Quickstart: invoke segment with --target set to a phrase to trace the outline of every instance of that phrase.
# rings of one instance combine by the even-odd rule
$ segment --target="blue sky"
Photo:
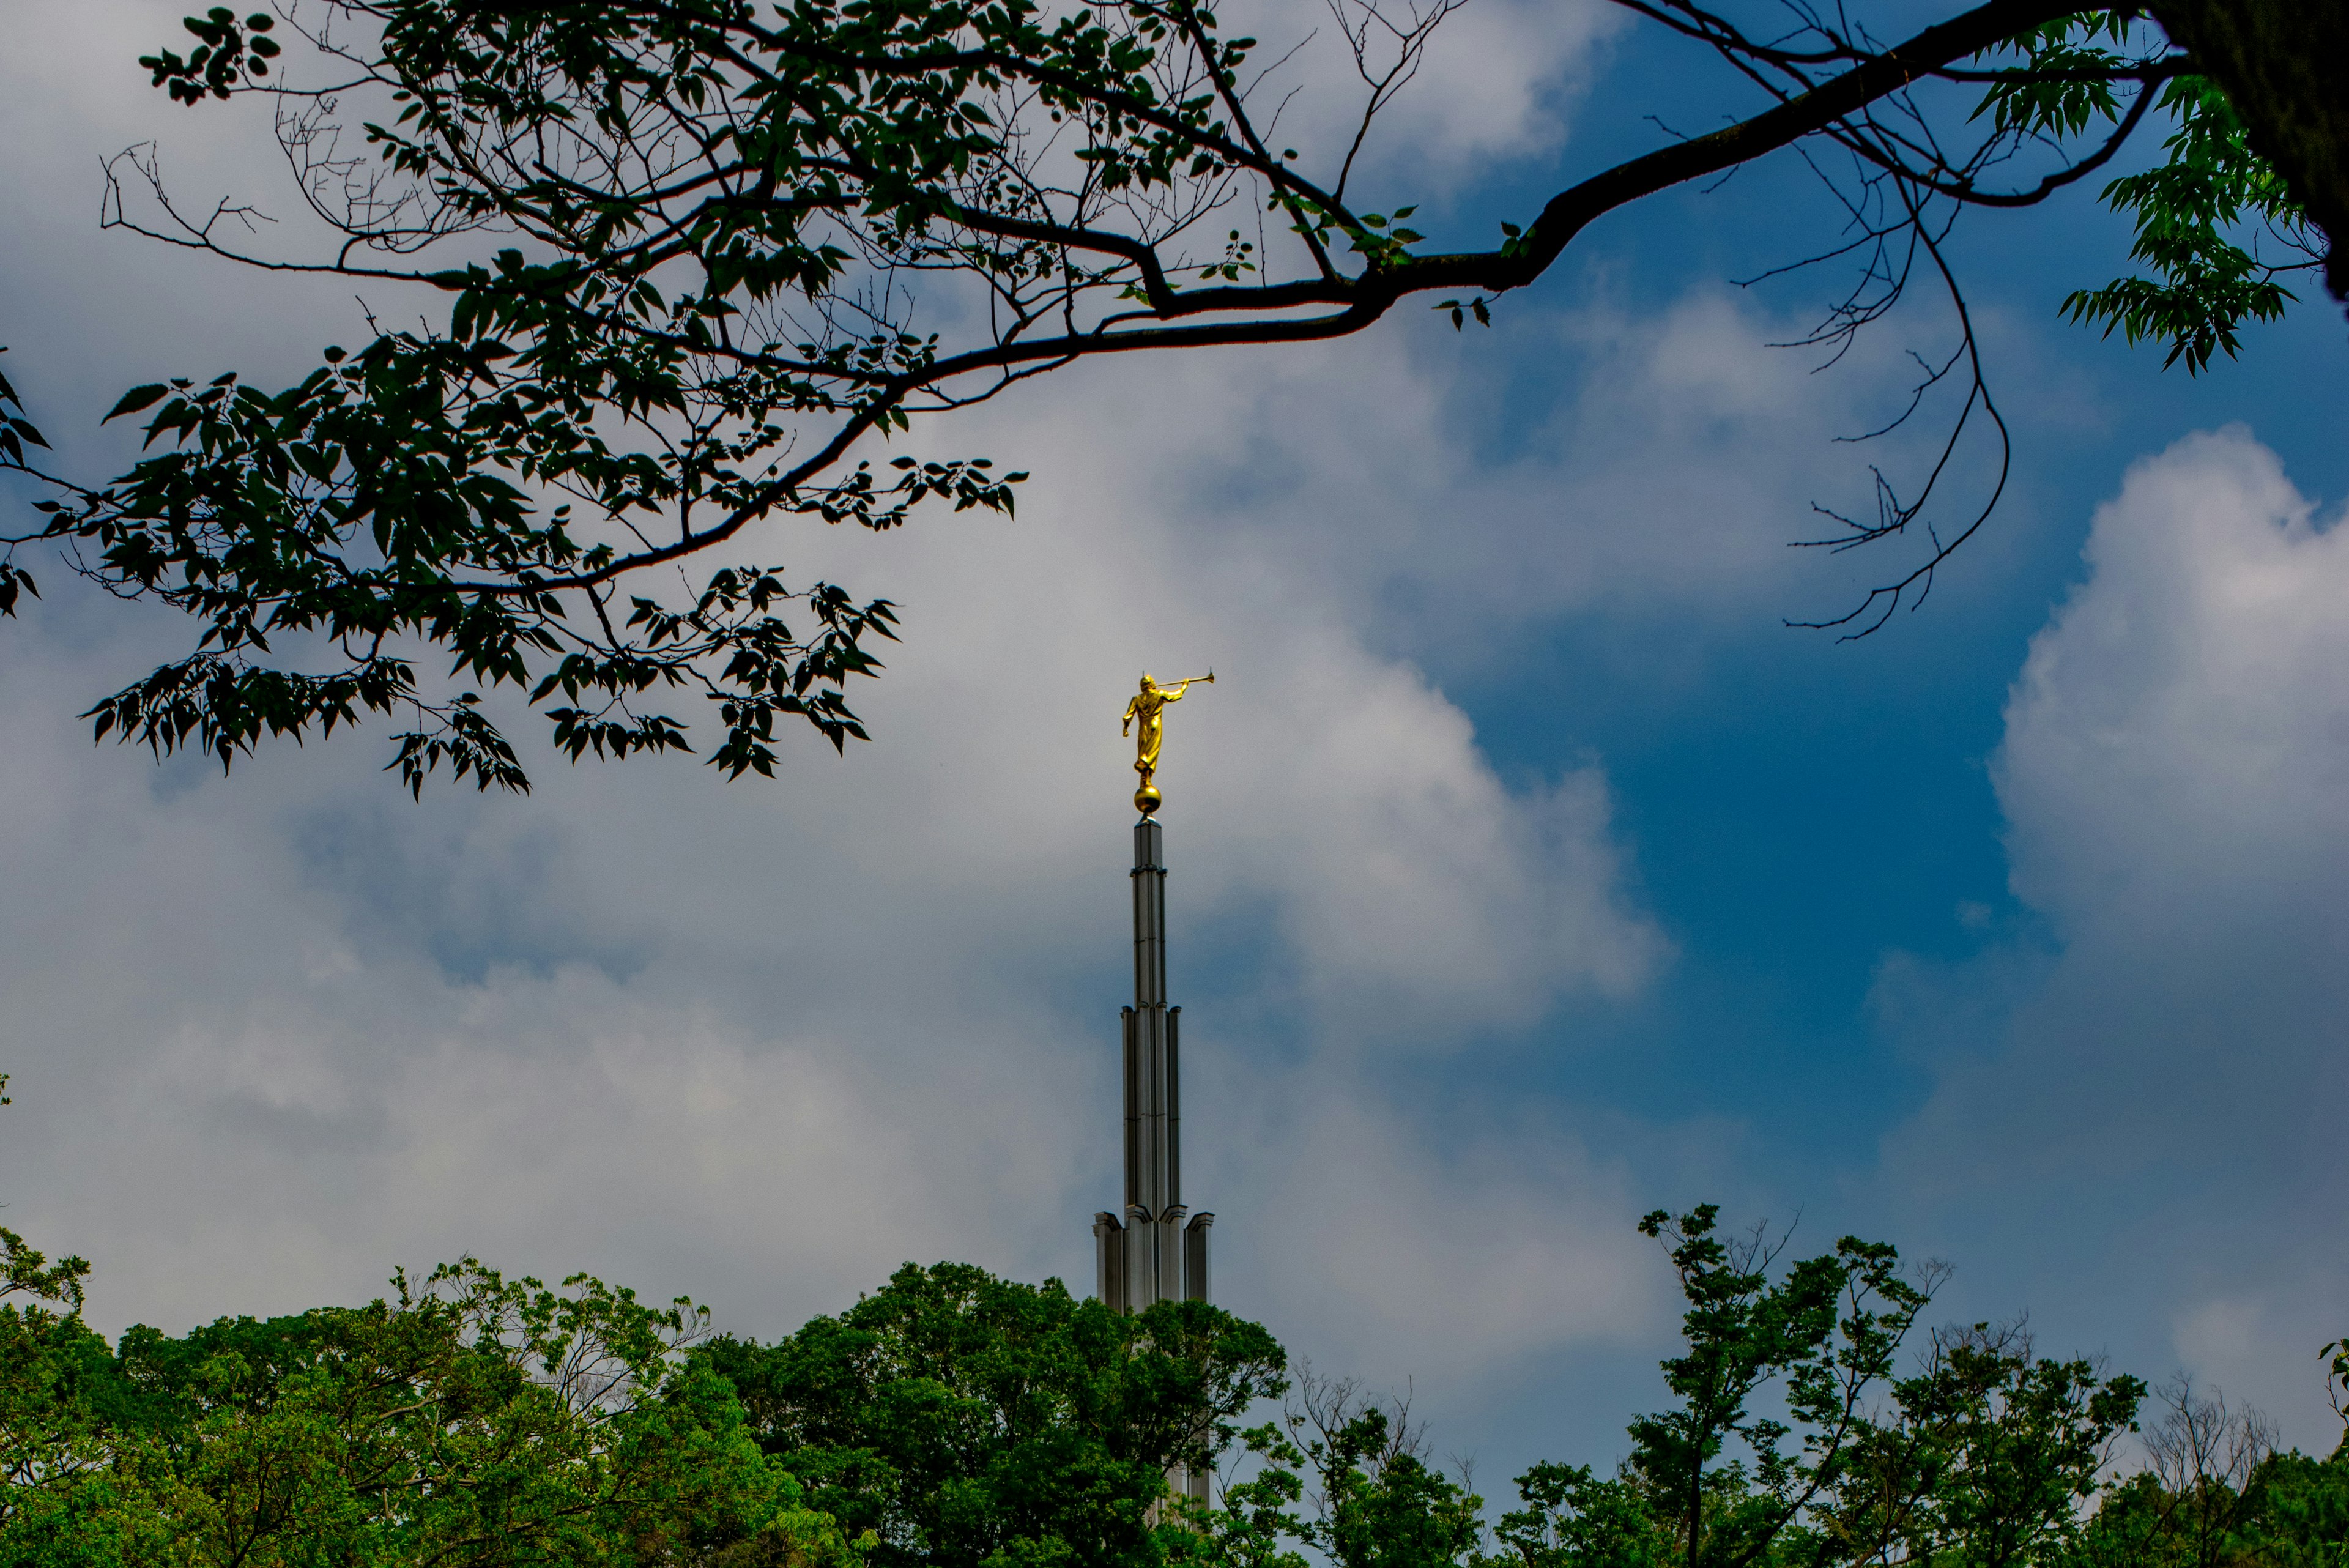
[[[2182,1369],[2270,1409],[2303,1445],[2331,1442],[2313,1350],[2343,1328],[2341,966],[2349,841],[2341,510],[2349,328],[2318,298],[2199,381],[2058,319],[2057,301],[2121,267],[2127,233],[2082,193],[2033,213],[1970,217],[1954,248],[2017,441],[2010,497],[1922,608],[1857,644],[1780,624],[1846,607],[1885,564],[1792,550],[1813,502],[1863,494],[1868,450],[1836,444],[1900,395],[1903,349],[1948,342],[1930,304],[1886,323],[1833,372],[1769,343],[1806,327],[1833,279],[1733,285],[1814,244],[1823,207],[1800,167],[1773,165],[1607,218],[1485,332],[1412,310],[1348,344],[1069,371],[941,436],[1037,472],[1017,523],[938,518],[885,540],[787,539],[788,558],[905,601],[908,644],[864,704],[879,738],[843,763],[803,746],[779,784],[725,786],[689,763],[565,771],[546,758],[530,800],[396,794],[375,735],[263,758],[231,779],[89,743],[72,714],[172,648],[176,627],[41,576],[47,598],[5,634],[0,1066],[16,1075],[0,1158],[10,1225],[95,1260],[98,1321],[188,1322],[367,1294],[389,1270],[460,1252],[708,1298],[737,1329],[774,1334],[918,1257],[1085,1278],[1090,1212],[1112,1196],[1115,1013],[1124,976],[1124,763],[1114,722],[1136,668],[1216,667],[1220,682],[1168,721],[1173,988],[1185,1006],[1192,1183],[1218,1215],[1218,1292],[1330,1370],[1413,1390],[1444,1451],[1476,1452],[1488,1490],[1529,1458],[1611,1459],[1672,1324],[1661,1261],[1630,1229],[1644,1210],[1711,1199],[1823,1248],[1849,1228],[1954,1262],[1950,1318],[2032,1314],[2043,1345],[2159,1377]],[[133,66],[178,10],[110,0],[0,66],[7,232],[0,240],[0,341],[38,420],[78,462],[115,460],[91,429],[119,388],[171,372],[291,374],[318,344],[357,335],[347,291],[270,284],[95,229],[98,156],[156,134],[191,187],[267,195],[266,127],[163,106]],[[1593,9],[1476,1],[1374,174],[1443,236],[1482,237],[1581,171],[1719,112],[1709,76]]]

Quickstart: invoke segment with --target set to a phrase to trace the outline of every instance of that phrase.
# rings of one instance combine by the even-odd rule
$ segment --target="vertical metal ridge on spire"
[[[1163,827],[1154,818],[1144,817],[1134,826],[1134,865],[1131,875],[1133,901],[1135,1003],[1137,1010],[1165,1003],[1164,867],[1163,861]]]

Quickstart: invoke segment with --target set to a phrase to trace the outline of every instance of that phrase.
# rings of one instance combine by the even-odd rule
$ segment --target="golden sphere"
[[[1163,797],[1160,791],[1153,784],[1145,784],[1134,795],[1134,803],[1139,812],[1145,816],[1153,815],[1162,803]]]

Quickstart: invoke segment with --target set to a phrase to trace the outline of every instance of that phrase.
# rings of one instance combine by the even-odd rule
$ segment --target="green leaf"
[[[165,384],[148,384],[132,389],[124,395],[100,422],[105,423],[116,418],[139,411],[150,406],[167,395],[171,389]]]
[[[2104,190],[2106,205],[2133,218],[2137,233],[2130,254],[2151,272],[2069,294],[2060,308],[2075,322],[2102,325],[2106,337],[2117,330],[2131,343],[2148,339],[2169,344],[2163,368],[2182,364],[2189,375],[2199,374],[2216,354],[2239,355],[2243,324],[2277,319],[2295,296],[2276,279],[2286,265],[2267,262],[2251,247],[2263,240],[2290,245],[2304,262],[2316,253],[2302,211],[2277,172],[2251,149],[2245,129],[2220,90],[2207,78],[2187,76],[2169,82],[2160,100],[2178,127],[2165,142],[2166,161],[2142,172],[2116,178]]]

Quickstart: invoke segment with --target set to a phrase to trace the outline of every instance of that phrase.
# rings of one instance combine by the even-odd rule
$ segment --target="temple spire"
[[[1159,1300],[1207,1298],[1207,1232],[1212,1214],[1190,1215],[1182,1197],[1179,1010],[1166,1002],[1163,826],[1147,816],[1134,826],[1133,906],[1135,1003],[1122,1010],[1124,1186],[1123,1210],[1095,1216],[1100,1299],[1122,1310],[1138,1310]]]
[[[1199,681],[1215,681],[1215,671],[1163,686],[1147,675],[1125,711],[1125,730],[1134,735],[1134,769],[1143,778],[1133,800],[1143,817],[1134,826],[1134,1003],[1123,1012],[1125,1065],[1125,1205],[1092,1216],[1101,1299],[1122,1312],[1136,1312],[1164,1300],[1207,1300],[1207,1228],[1216,1223],[1213,1213],[1191,1213],[1182,1200],[1182,1008],[1167,1005],[1167,877],[1164,827],[1158,821],[1158,751],[1165,739],[1165,707]]]
[[[1123,1206],[1121,1211],[1100,1211],[1094,1216],[1099,1299],[1119,1311],[1139,1311],[1160,1300],[1208,1299],[1208,1240],[1213,1214],[1189,1212],[1182,1197],[1179,1010],[1167,1002],[1164,831],[1154,815],[1162,799],[1153,782],[1162,739],[1161,714],[1166,703],[1179,699],[1190,680],[1161,688],[1146,675],[1126,714],[1127,726],[1142,720],[1135,766],[1142,782],[1134,801],[1143,815],[1133,827],[1133,897],[1134,1002],[1123,1010]],[[1207,1477],[1170,1477],[1179,1488],[1204,1501]]]

